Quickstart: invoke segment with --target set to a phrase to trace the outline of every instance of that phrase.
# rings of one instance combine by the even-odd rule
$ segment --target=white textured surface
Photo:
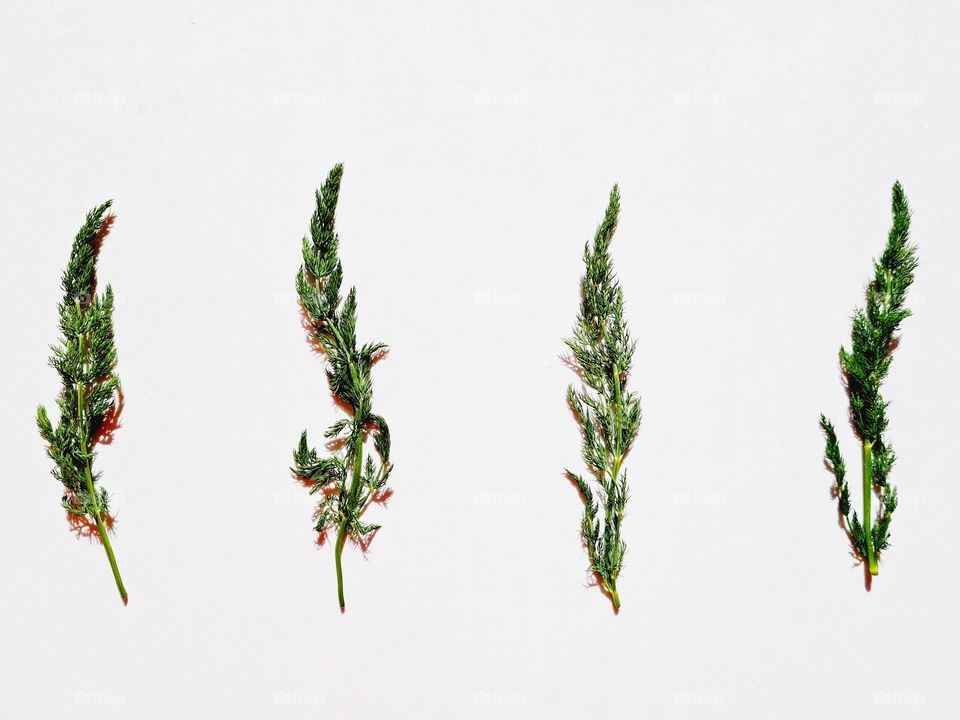
[[[526,3],[523,8],[463,3],[154,3],[42,3],[6,4],[0,11],[3,337],[1,428],[5,451],[0,598],[0,716],[7,718],[370,718],[666,718],[957,717],[958,647],[956,521],[960,500],[956,475],[958,199],[957,11],[949,2],[908,8],[896,3],[740,3],[640,10],[638,4]],[[358,286],[360,337],[389,341],[393,353],[375,369],[375,403],[393,429],[396,467],[391,504],[370,514],[384,525],[366,561],[355,548],[345,552],[347,614],[337,612],[332,549],[314,547],[310,499],[285,471],[301,428],[318,433],[335,417],[319,361],[308,353],[295,302],[293,278],[316,187],[336,160],[346,165],[338,222],[347,282]],[[563,399],[572,374],[558,359],[574,319],[581,247],[599,223],[611,183],[620,181],[624,212],[613,250],[638,346],[633,382],[643,397],[645,420],[628,467],[632,484],[620,616],[587,580],[577,531],[581,507],[561,468],[578,463],[578,434]],[[112,196],[118,218],[103,251],[99,275],[117,290],[117,340],[127,401],[122,428],[97,461],[120,516],[114,543],[131,602],[120,605],[102,549],[70,535],[31,414],[58,390],[46,348],[55,338],[59,275],[84,212]],[[859,470],[835,357],[889,225],[889,189],[898,176],[910,197],[922,264],[887,389],[902,503],[879,577],[868,594],[837,523],[816,422],[821,409],[837,421],[854,478]]]

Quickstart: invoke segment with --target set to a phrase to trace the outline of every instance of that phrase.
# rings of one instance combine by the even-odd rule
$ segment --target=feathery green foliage
[[[384,419],[372,411],[371,366],[387,346],[381,343],[366,343],[358,348],[356,333],[356,290],[351,288],[342,302],[340,294],[343,272],[337,252],[339,241],[334,224],[343,168],[339,163],[330,172],[321,190],[316,193],[316,209],[311,220],[309,237],[303,239],[303,262],[296,279],[298,294],[308,318],[312,336],[319,344],[328,361],[327,376],[331,392],[348,409],[350,417],[336,421],[325,433],[328,447],[340,450],[331,456],[322,458],[308,445],[307,432],[303,432],[294,454],[293,473],[303,480],[312,482],[311,493],[322,492],[315,530],[321,533],[337,527],[335,557],[340,608],[344,607],[341,555],[346,537],[350,536],[361,543],[367,542],[380,527],[361,520],[365,510],[384,488],[391,472],[389,429]],[[378,463],[368,454],[364,463],[363,448],[366,434],[372,435]]]
[[[588,551],[592,571],[596,573],[603,588],[609,592],[616,608],[621,607],[616,585],[626,550],[621,531],[628,494],[626,472],[622,464],[638,432],[641,416],[639,397],[626,389],[636,342],[631,340],[624,316],[623,292],[614,274],[609,248],[617,223],[619,212],[619,192],[616,184],[611,192],[605,217],[597,229],[592,243],[587,243],[584,250],[585,274],[581,281],[581,306],[572,338],[565,341],[579,367],[585,388],[577,391],[572,384],[567,390],[567,402],[579,421],[583,436],[582,456],[599,489],[598,499],[585,478],[567,469],[567,475],[577,484],[585,505],[581,528],[582,536]]]
[[[62,276],[63,299],[58,306],[62,336],[59,344],[52,347],[50,363],[62,379],[62,389],[57,399],[60,418],[55,428],[44,406],[38,406],[36,419],[40,433],[48,445],[47,454],[56,463],[52,474],[66,488],[61,503],[71,516],[93,518],[110,563],[121,598],[126,602],[127,597],[104,523],[109,514],[109,497],[105,489],[94,485],[100,477],[92,471],[95,446],[106,421],[115,412],[120,383],[115,371],[117,356],[114,340],[112,315],[114,304],[113,290],[109,285],[101,296],[96,293],[96,263],[99,245],[112,219],[107,213],[112,201],[107,201],[87,214],[85,222],[74,239],[69,262]]]
[[[887,479],[896,458],[893,449],[884,436],[888,422],[886,411],[889,403],[882,398],[880,389],[892,363],[892,353],[898,342],[897,332],[902,321],[912,314],[905,306],[906,293],[912,283],[917,265],[916,246],[909,242],[910,213],[907,200],[900,183],[895,182],[892,192],[893,222],[884,251],[874,263],[874,275],[866,289],[866,306],[855,310],[852,323],[851,350],[840,349],[839,356],[850,399],[850,419],[862,446],[863,470],[863,518],[851,511],[850,491],[846,478],[846,467],[840,451],[834,426],[823,414],[820,418],[820,425],[826,439],[825,455],[835,477],[839,511],[844,518],[855,550],[865,560],[872,575],[877,575],[879,554],[889,546],[889,526],[897,504],[897,490]],[[874,491],[878,496],[880,507],[875,524],[872,517],[871,502]]]

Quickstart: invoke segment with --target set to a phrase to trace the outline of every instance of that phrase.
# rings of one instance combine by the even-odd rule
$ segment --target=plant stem
[[[347,520],[343,519],[340,524],[337,537],[335,551],[335,560],[337,577],[339,605],[341,609],[345,609],[342,572],[342,553],[346,538]],[[353,499],[359,488],[362,463],[362,456],[363,440],[362,429],[356,429],[356,445],[354,466],[350,486],[347,490],[347,496]]]
[[[105,527],[101,517],[101,512],[96,500],[93,500],[95,512],[94,514],[100,538],[105,549],[119,593],[125,604],[127,602],[128,594],[124,587],[113,550]],[[92,498],[95,498],[91,473],[88,461],[85,471],[88,492]]]
[[[615,582],[610,584],[610,588],[612,599],[615,609],[620,610],[621,604],[617,589],[616,588]]]
[[[609,525],[612,521],[612,501],[611,499],[616,491],[616,485],[623,457],[622,455],[616,455],[614,461],[611,483],[607,492],[607,506],[606,521]],[[616,575],[610,579],[608,584],[615,610],[620,610],[621,603],[616,586]],[[620,525],[618,516],[614,541],[619,547],[620,539]]]
[[[346,520],[342,520],[340,525],[336,541],[335,552],[335,560],[338,590],[338,599],[341,610],[345,608],[345,604],[343,588],[342,562],[341,557],[346,535]]]
[[[85,477],[88,495],[93,508],[93,513],[100,538],[106,552],[117,587],[123,602],[127,602],[128,594],[124,587],[113,550],[105,527],[102,520],[100,508],[94,488],[86,441],[83,441],[82,451],[85,458]],[[83,396],[84,390],[83,385],[81,381],[77,386],[78,415],[82,420],[84,408]]]
[[[872,512],[871,507],[873,488],[872,455],[872,441],[864,440],[862,445],[863,485],[863,526],[869,571],[872,576],[878,576],[878,565],[873,545],[871,525],[872,521]]]
[[[615,416],[615,440],[617,447],[617,452],[619,453],[622,438],[621,437],[622,418],[621,405],[621,394],[620,371],[618,365],[614,362],[613,369],[613,373],[615,397],[614,399],[616,415]]]
[[[606,508],[606,521],[611,523],[613,506],[613,500],[616,490],[616,486],[623,457],[622,455],[616,455],[614,458],[613,468],[611,474],[610,484],[606,490],[607,497]]]

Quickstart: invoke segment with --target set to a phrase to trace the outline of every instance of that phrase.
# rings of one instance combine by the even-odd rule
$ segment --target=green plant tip
[[[871,576],[878,575],[880,554],[889,547],[890,525],[897,503],[897,489],[887,481],[896,456],[885,434],[888,423],[886,412],[888,405],[880,393],[882,382],[886,378],[899,338],[897,334],[902,321],[912,314],[905,304],[907,292],[912,283],[917,265],[916,250],[909,237],[911,213],[902,186],[896,181],[891,192],[893,221],[883,253],[874,261],[873,276],[867,287],[865,306],[854,310],[850,350],[840,349],[839,357],[850,400],[850,417],[862,449],[862,517],[853,509],[845,462],[842,456],[834,426],[824,415],[820,415],[820,426],[826,441],[825,456],[834,476],[838,508],[855,551],[864,561]],[[871,503],[875,495],[879,501],[879,511],[874,515]]]
[[[373,412],[371,367],[387,346],[382,343],[368,343],[358,346],[356,327],[357,299],[355,288],[351,288],[345,298],[341,297],[343,272],[338,253],[340,239],[335,229],[335,217],[343,168],[337,164],[330,172],[323,186],[315,195],[316,207],[310,222],[310,235],[302,240],[303,262],[296,276],[296,286],[312,339],[323,353],[328,364],[327,377],[331,392],[347,410],[348,417],[335,421],[325,433],[328,446],[341,448],[330,457],[322,457],[309,444],[305,430],[293,454],[292,472],[321,496],[315,529],[320,534],[336,528],[335,561],[339,607],[344,608],[342,554],[345,541],[349,536],[364,545],[380,527],[363,521],[364,513],[386,485],[391,472],[389,427],[383,417]],[[372,437],[377,462],[370,453],[364,457],[364,441],[368,435]]]

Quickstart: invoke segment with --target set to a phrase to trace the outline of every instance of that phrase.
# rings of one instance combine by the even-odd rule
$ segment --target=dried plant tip
[[[355,287],[349,290],[345,299],[341,298],[342,268],[338,255],[339,239],[335,229],[335,215],[343,169],[338,163],[330,172],[323,186],[316,194],[316,208],[310,223],[310,235],[302,240],[303,263],[297,274],[296,285],[312,337],[319,345],[327,359],[327,376],[331,392],[349,414],[348,418],[337,420],[325,433],[325,437],[342,450],[322,459],[308,443],[307,431],[303,432],[294,453],[292,472],[301,479],[312,483],[311,492],[321,493],[315,529],[320,534],[336,528],[335,558],[339,605],[344,608],[342,556],[345,541],[349,536],[365,547],[380,526],[363,522],[362,516],[379,491],[385,487],[393,466],[390,460],[390,436],[386,420],[372,411],[371,367],[380,352],[387,348],[383,343],[369,343],[357,348],[356,325],[357,300]],[[364,462],[364,441],[367,434],[372,434],[377,461],[369,454]]]
[[[889,546],[889,527],[897,502],[896,488],[888,484],[888,476],[895,460],[895,452],[884,436],[888,422],[886,411],[888,405],[879,392],[892,362],[892,354],[898,342],[897,334],[901,322],[912,314],[905,304],[907,292],[912,283],[917,265],[916,248],[909,240],[910,210],[902,186],[896,181],[892,191],[893,222],[883,253],[874,263],[873,276],[866,289],[866,304],[853,313],[850,351],[841,347],[839,357],[849,396],[851,420],[861,445],[862,469],[863,518],[851,511],[850,491],[846,479],[846,467],[840,451],[834,426],[823,414],[819,422],[826,439],[825,457],[834,475],[839,509],[855,551],[866,563],[871,576],[878,575],[880,553]],[[875,520],[871,508],[874,493],[879,500],[880,508]]]
[[[43,405],[38,407],[36,420],[40,434],[47,444],[47,454],[54,462],[53,476],[66,488],[60,505],[73,517],[92,518],[108,558],[119,593],[125,604],[127,597],[107,531],[112,521],[109,515],[109,495],[98,483],[99,477],[91,468],[96,455],[94,448],[110,418],[115,418],[120,387],[115,370],[117,361],[112,318],[114,298],[110,285],[101,296],[96,293],[96,263],[100,244],[113,218],[107,213],[112,201],[107,201],[87,214],[86,221],[74,239],[68,264],[62,275],[63,298],[59,305],[61,340],[52,349],[50,364],[61,377],[62,388],[58,397],[59,421],[55,427]]]
[[[573,337],[565,341],[582,376],[583,388],[567,387],[567,401],[578,421],[583,435],[582,454],[592,480],[599,491],[599,504],[589,482],[576,472],[566,471],[579,490],[585,505],[581,528],[582,538],[588,553],[591,569],[617,609],[621,606],[616,582],[621,570],[626,549],[621,533],[628,492],[626,474],[622,464],[637,434],[641,420],[640,397],[627,389],[635,343],[630,337],[624,314],[623,292],[614,274],[609,248],[618,220],[620,198],[618,188],[614,185],[603,221],[597,229],[592,243],[587,243],[584,250],[585,273],[581,281],[581,303]]]

